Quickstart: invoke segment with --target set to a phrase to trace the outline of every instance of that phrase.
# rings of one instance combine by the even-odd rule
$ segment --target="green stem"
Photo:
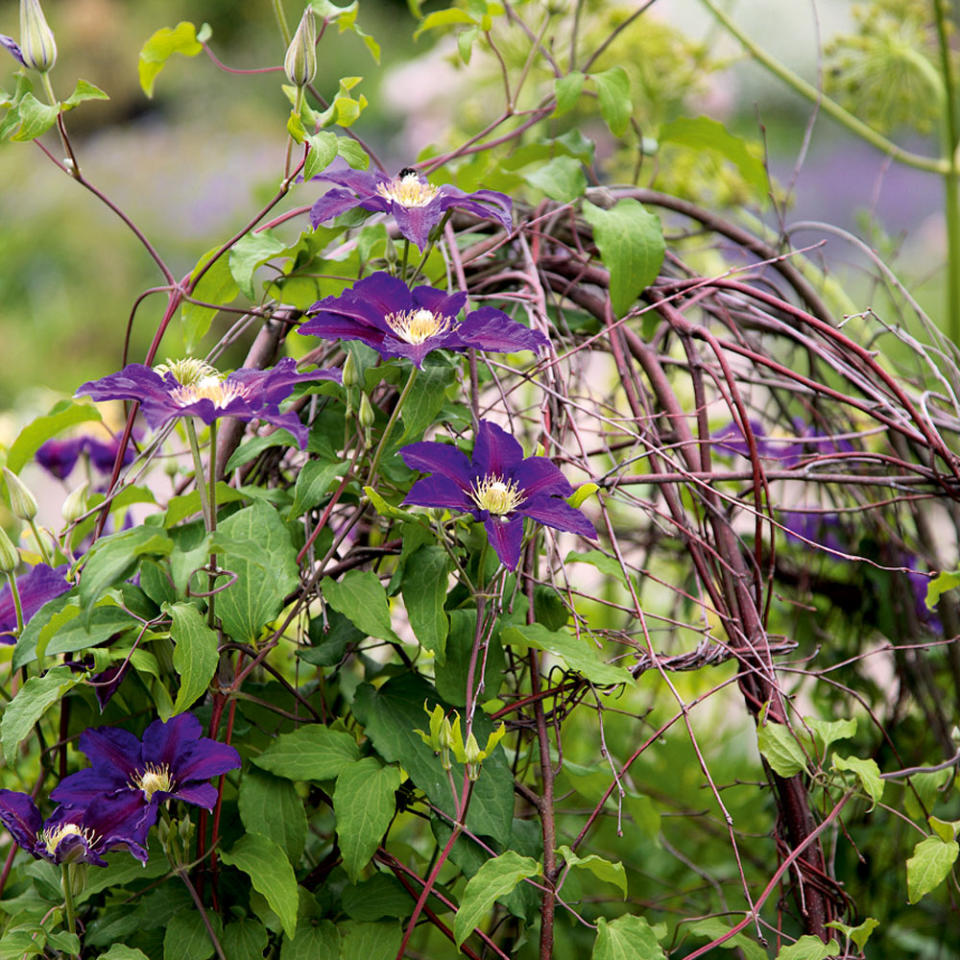
[[[17,636],[21,634],[24,626],[22,605],[15,577],[12,572],[8,572],[6,575],[11,591],[16,612]]]
[[[366,484],[368,486],[372,486],[376,477],[379,464],[396,421],[400,413],[404,403],[417,377],[418,369],[414,364],[407,382],[401,393],[385,427],[373,459]]]
[[[288,135],[286,147],[284,166],[284,182],[288,181],[290,176],[290,167],[294,140],[292,135]],[[302,108],[304,89],[298,86],[296,93],[294,107],[294,112],[299,116]]]
[[[945,157],[949,168],[943,173],[945,192],[945,214],[947,230],[947,331],[954,343],[960,343],[960,171],[957,154],[960,143],[957,122],[957,110],[945,0],[934,0],[941,73],[944,85],[942,135]]]
[[[208,468],[209,472],[208,477],[209,490],[208,495],[208,503],[209,517],[207,521],[207,530],[211,535],[215,532],[217,524],[216,469],[217,447],[217,423],[215,419],[210,426],[210,452]],[[216,567],[216,555],[212,552],[209,559],[210,565],[210,573],[208,579],[208,590],[210,594],[208,598],[207,621],[212,630],[215,625],[215,595],[216,575],[213,571]]]
[[[406,284],[406,274],[408,261],[410,242],[407,238],[404,242],[401,266],[400,277]]]
[[[200,496],[202,510],[207,530],[211,531],[211,523],[210,506],[197,434],[193,417],[185,418],[186,429],[194,463],[195,473],[195,483]]]
[[[448,209],[435,229],[431,234],[431,238],[423,252],[419,263],[409,283],[413,284],[423,271],[427,260],[437,241],[443,233],[445,227],[452,214],[452,209]]]
[[[282,4],[282,0],[272,0],[272,7],[283,39],[285,51],[291,42],[292,36],[288,26]]]
[[[813,103],[853,133],[894,159],[914,168],[945,175],[950,169],[950,161],[945,157],[933,158],[913,153],[903,149],[864,123],[822,92],[770,56],[747,37],[717,5],[713,0],[700,0],[721,24],[757,62],[783,81],[796,92]]]
[[[45,564],[52,567],[54,565],[51,557],[47,549],[44,541],[41,537],[40,532],[34,520],[31,518],[28,522],[31,529],[37,542],[39,550],[43,558]]]
[[[71,865],[64,862],[61,866],[61,882],[64,898],[65,917],[68,931],[72,934],[76,934],[76,916],[72,885]]]

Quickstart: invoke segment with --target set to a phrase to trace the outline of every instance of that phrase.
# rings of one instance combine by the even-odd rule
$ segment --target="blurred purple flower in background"
[[[481,420],[471,460],[454,446],[437,442],[418,442],[402,448],[400,453],[409,468],[434,474],[415,482],[405,500],[405,504],[465,511],[484,523],[490,544],[503,564],[514,571],[519,561],[525,516],[553,528],[591,538],[597,536],[593,524],[578,510],[572,507],[563,498],[573,494],[573,488],[556,465],[545,457],[524,458],[520,444],[500,427],[489,421]]]
[[[16,582],[21,602],[24,626],[44,604],[71,589],[71,584],[64,578],[68,565],[63,565],[55,569],[45,564],[37,564],[29,572],[18,578]],[[16,642],[15,630],[17,626],[16,611],[10,587],[7,582],[0,591],[0,643],[11,644]]]
[[[298,328],[299,333],[327,339],[360,340],[376,350],[385,358],[402,357],[410,360],[419,368],[427,354],[436,349],[462,351],[471,348],[492,352],[509,353],[521,350],[537,351],[548,344],[547,336],[510,319],[503,311],[486,306],[468,314],[462,323],[456,319],[466,300],[465,293],[446,294],[429,286],[417,286],[411,291],[404,282],[384,272],[378,272],[358,282],[338,296],[326,298],[314,304],[307,312],[312,318]]]
[[[36,452],[35,459],[48,473],[61,480],[66,479],[74,469],[81,455],[87,455],[94,468],[101,473],[108,474],[112,472],[119,444],[119,438],[113,438],[108,443],[87,435],[63,439],[54,438],[45,442]],[[126,466],[133,462],[136,455],[134,448],[128,445],[125,451],[123,463]]]
[[[140,364],[130,364],[118,373],[82,385],[76,393],[89,395],[95,400],[139,400],[146,421],[154,429],[177,417],[195,416],[209,425],[219,418],[230,417],[247,421],[257,419],[288,430],[296,439],[302,450],[306,444],[308,431],[295,412],[280,413],[279,403],[288,397],[298,383],[320,379],[340,381],[339,370],[317,370],[301,374],[296,372],[296,362],[291,358],[284,358],[271,370],[240,369],[223,378],[211,367],[202,361],[191,359],[161,365],[154,369]]]
[[[107,866],[101,855],[115,848],[125,848],[145,864],[148,858],[145,842],[146,832],[142,827],[143,813],[142,806],[129,796],[106,797],[100,794],[89,807],[58,806],[50,818],[44,822],[32,796],[9,790],[0,790],[0,818],[18,845],[35,857],[59,864],[81,862]]]
[[[448,209],[460,209],[484,219],[493,219],[509,232],[512,228],[512,201],[503,193],[482,189],[469,194],[451,185],[432,186],[414,168],[404,168],[394,179],[379,171],[359,171],[348,168],[326,170],[312,179],[338,184],[315,202],[310,212],[310,222],[314,227],[358,206],[365,210],[392,214],[402,235],[422,249],[426,247],[431,231],[439,224]]]

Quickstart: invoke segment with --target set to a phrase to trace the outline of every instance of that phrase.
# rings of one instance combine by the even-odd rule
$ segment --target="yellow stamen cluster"
[[[506,482],[497,475],[485,477],[475,483],[470,492],[471,497],[479,509],[484,510],[495,516],[504,516],[512,512],[525,498],[514,481]]]
[[[62,841],[70,836],[79,836],[84,838],[91,847],[96,843],[97,837],[90,829],[81,827],[76,824],[67,822],[49,830],[43,830],[38,833],[38,840],[45,848],[48,854],[55,856],[58,848]]]
[[[247,394],[243,385],[237,382],[221,381],[217,376],[202,379],[195,383],[184,385],[173,390],[170,395],[172,400],[179,406],[185,407],[203,399],[210,399],[216,408],[225,408],[233,399],[242,398]]]
[[[130,782],[132,788],[141,790],[149,803],[154,793],[159,791],[168,793],[173,791],[174,781],[169,768],[166,764],[159,764],[147,763],[144,769],[133,776]]]
[[[168,373],[173,375],[180,384],[188,386],[213,378],[217,378],[218,374],[215,368],[201,359],[197,358],[183,358],[175,361],[168,358],[166,362],[157,365],[154,369],[161,377]]]
[[[416,172],[412,172],[377,185],[377,193],[382,197],[400,204],[406,207],[422,207],[428,205],[438,193],[438,188],[421,180]]]
[[[388,314],[384,319],[398,337],[410,344],[420,344],[432,337],[447,331],[451,325],[451,320],[424,308],[415,310]]]

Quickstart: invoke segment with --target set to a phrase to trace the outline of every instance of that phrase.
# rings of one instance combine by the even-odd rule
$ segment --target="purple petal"
[[[566,497],[573,493],[573,487],[555,464],[546,457],[531,457],[523,460],[515,469],[510,479],[514,480],[527,498],[542,494]]]
[[[526,500],[517,508],[519,513],[530,517],[540,523],[562,531],[572,532],[590,539],[596,538],[596,531],[591,521],[582,513],[558,497],[540,495]]]
[[[480,218],[495,220],[509,232],[513,229],[511,213],[512,203],[506,196],[495,191],[481,190],[467,195],[453,186],[446,186],[441,188],[442,193],[435,200],[442,212],[452,207],[463,210]]]
[[[107,704],[116,692],[126,676],[130,664],[121,662],[112,665],[106,670],[92,677],[90,683],[92,687],[100,709],[101,714]]]
[[[429,507],[446,508],[463,511],[471,511],[476,509],[474,503],[454,481],[444,476],[433,476],[416,481],[413,485],[402,504]]]
[[[503,353],[510,353],[521,350],[536,352],[547,346],[549,341],[543,333],[524,326],[508,317],[504,312],[492,307],[484,307],[469,314],[456,331],[465,346],[487,351]]]
[[[35,455],[36,461],[49,473],[59,479],[63,480],[72,472],[81,453],[87,444],[89,438],[83,437],[78,437],[63,440],[55,438],[47,441],[38,448]]]
[[[77,391],[77,395],[87,394],[96,401],[117,400],[143,400],[149,397],[164,399],[179,385],[171,374],[167,374],[163,377],[150,367],[135,363],[128,365],[119,372],[96,380],[84,383]]]
[[[426,247],[431,231],[442,219],[444,209],[438,196],[423,206],[412,206],[408,207],[396,202],[391,202],[390,211],[394,216],[398,227],[403,236],[418,246],[422,250]]]
[[[523,460],[523,451],[517,440],[493,422],[482,420],[479,426],[472,458],[472,466],[476,476],[497,476],[504,478],[511,476],[513,471]]]
[[[22,608],[23,621],[25,626],[46,603],[71,589],[71,585],[64,576],[68,568],[65,564],[55,569],[43,564],[37,564],[26,574],[16,580]],[[9,583],[5,583],[0,592],[0,643],[15,643],[15,632],[17,624],[15,606]]]
[[[521,515],[516,515],[507,520],[489,514],[484,523],[490,544],[505,567],[511,571],[515,570],[519,561],[523,531],[523,519]]]
[[[37,835],[42,826],[42,819],[34,800],[27,794],[2,788],[0,792],[0,819],[19,846],[33,853],[37,845]]]
[[[379,327],[375,327],[362,320],[340,314],[324,311],[314,316],[297,328],[297,333],[332,340],[358,340],[377,350],[382,346],[385,334]]]
[[[141,754],[142,761],[167,766],[172,772],[180,755],[191,747],[202,735],[202,727],[199,720],[192,713],[183,713],[172,717],[166,722],[156,720],[148,726],[144,734]]]
[[[435,473],[452,480],[463,492],[469,492],[474,480],[474,475],[466,455],[453,445],[430,441],[422,441],[405,446],[399,452],[406,465],[411,469],[427,473]]]
[[[333,219],[337,216],[360,205],[360,199],[352,192],[334,187],[321,196],[313,205],[309,213],[309,219],[311,226],[315,229],[321,224]]]
[[[383,271],[379,271],[359,281],[342,296],[346,299],[347,305],[355,308],[358,303],[366,303],[372,305],[380,318],[392,313],[407,311],[413,307],[414,301],[410,290],[403,281]]]
[[[312,179],[331,182],[351,190],[362,197],[376,193],[378,184],[388,182],[391,178],[381,171],[357,170],[335,160],[332,165]]]
[[[425,308],[446,318],[455,318],[462,309],[467,299],[466,293],[460,292],[449,294],[430,286],[422,285],[413,289],[412,294],[413,306]]]
[[[8,50],[23,66],[27,66],[18,43],[11,37],[0,34],[0,45]]]
[[[84,807],[113,792],[129,790],[128,776],[116,770],[103,767],[99,769],[88,767],[66,777],[51,791],[50,798],[56,802],[80,807]]]
[[[80,736],[78,746],[91,762],[91,766],[97,771],[112,771],[126,782],[137,770],[142,761],[140,741],[131,732],[115,727],[87,728]]]
[[[91,437],[87,439],[86,448],[92,464],[97,471],[106,474],[112,473],[119,446],[119,437],[112,439],[108,444]],[[136,451],[132,444],[128,444],[124,452],[123,465],[129,465],[136,458]]]
[[[171,768],[175,780],[178,785],[183,785],[191,781],[204,781],[242,766],[238,752],[233,747],[209,738],[204,737],[196,741],[181,754]]]
[[[211,811],[216,804],[219,790],[209,783],[193,783],[183,787],[177,788],[170,796],[206,809]]]

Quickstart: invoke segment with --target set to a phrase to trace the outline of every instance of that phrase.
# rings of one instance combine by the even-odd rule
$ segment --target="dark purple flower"
[[[202,361],[192,359],[160,365],[156,369],[132,363],[117,373],[82,385],[76,393],[89,395],[95,400],[138,400],[147,423],[156,428],[177,417],[195,416],[209,424],[222,417],[231,417],[246,421],[258,419],[289,430],[303,450],[307,440],[307,429],[295,412],[280,413],[279,405],[300,382],[321,379],[340,381],[338,370],[317,370],[302,374],[297,373],[295,360],[286,357],[270,370],[240,369],[223,378],[211,367]]]
[[[520,556],[524,516],[560,530],[573,532],[590,539],[596,536],[592,522],[563,499],[573,494],[573,489],[560,470],[546,457],[524,458],[520,443],[491,421],[480,421],[471,461],[457,447],[437,442],[418,442],[402,448],[400,453],[409,468],[433,474],[416,482],[405,499],[405,504],[467,511],[484,524],[489,540],[501,562],[510,570],[515,570]]]
[[[505,194],[483,189],[468,194],[452,185],[432,186],[414,168],[404,168],[397,177],[392,178],[380,171],[359,171],[348,168],[327,170],[313,178],[338,184],[315,202],[310,212],[310,222],[314,227],[358,206],[365,210],[392,214],[402,235],[422,249],[427,245],[430,233],[440,222],[448,209],[457,208],[482,218],[495,220],[509,232],[512,228],[512,202]]]
[[[0,34],[0,45],[8,50],[23,66],[27,66],[18,43],[12,38],[8,36]]]
[[[28,623],[41,607],[49,601],[69,590],[72,585],[64,578],[68,568],[66,564],[55,569],[43,564],[37,564],[26,574],[18,578],[16,582],[21,602],[24,626]],[[8,582],[0,590],[0,643],[11,644],[16,642],[16,632],[17,622],[15,605]]]
[[[174,798],[212,810],[217,798],[217,791],[209,781],[213,777],[239,767],[242,761],[234,747],[201,736],[202,730],[199,720],[191,713],[183,713],[165,722],[158,720],[148,726],[141,741],[126,730],[112,727],[90,728],[80,735],[78,747],[91,761],[91,766],[64,778],[51,793],[52,800],[74,806],[94,804],[105,796],[133,796],[141,809],[145,823],[144,836],[155,821],[160,803]]]
[[[66,479],[74,469],[81,454],[87,454],[93,466],[98,472],[107,474],[112,472],[119,444],[119,438],[114,438],[108,443],[89,436],[83,436],[61,439],[54,438],[45,442],[36,452],[35,459],[46,471],[59,479]],[[124,453],[124,466],[132,463],[135,457],[135,449],[129,444]]]
[[[0,818],[18,845],[36,857],[56,863],[84,862],[107,867],[102,855],[111,849],[124,847],[133,855],[145,863],[148,858],[145,841],[149,825],[143,829],[143,808],[133,796],[98,797],[88,806],[81,808],[62,805],[44,822],[36,805],[30,795],[9,790],[0,790]]]
[[[456,319],[466,300],[465,293],[446,294],[429,286],[418,286],[411,291],[404,282],[384,272],[378,272],[358,282],[338,296],[324,298],[309,309],[310,319],[298,328],[299,333],[329,339],[359,340],[374,348],[385,358],[404,357],[421,367],[424,357],[436,348],[462,351],[470,348],[501,353],[523,350],[537,351],[549,342],[544,335],[510,319],[504,312],[491,307],[484,307],[470,313],[461,324]]]
[[[852,452],[856,449],[850,440],[822,433],[815,427],[795,418],[793,422],[795,437],[771,437],[767,435],[762,425],[754,420],[750,420],[750,429],[754,436],[759,457],[776,462],[785,469],[790,469],[811,458],[820,455]],[[717,451],[724,454],[735,453],[745,457],[750,457],[749,446],[739,424],[732,422],[713,434]]]

